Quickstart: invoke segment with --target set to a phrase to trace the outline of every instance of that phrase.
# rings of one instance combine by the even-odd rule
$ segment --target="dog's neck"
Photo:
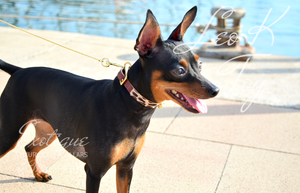
[[[125,87],[124,85],[120,85],[120,81],[119,81],[118,77],[116,77],[113,82],[113,92],[118,92],[118,96],[122,102],[117,105],[119,106],[115,106],[115,104],[113,104],[114,108],[119,108],[117,109],[123,110],[126,115],[126,116],[135,118],[136,119],[141,119],[140,122],[146,122],[150,119],[156,108],[145,107],[135,99],[133,98]],[[128,79],[134,88],[143,96],[149,100],[154,102],[153,96],[150,88],[151,80],[147,80],[147,78],[143,78],[144,75],[142,71],[142,67],[140,62],[141,61],[137,60],[128,71]],[[151,79],[151,76],[147,76],[150,77]]]
[[[147,73],[151,73],[143,71],[142,65],[140,59],[138,59],[132,66],[129,70],[128,73],[128,79],[135,89],[143,96],[147,99],[151,101],[156,102],[153,96],[151,88],[151,75],[144,74]]]
[[[126,88],[130,95],[132,97],[138,102],[144,106],[147,107],[151,108],[155,108],[160,104],[149,100],[139,93],[133,86],[127,78],[127,74],[126,69],[121,69],[118,74],[117,76],[119,80],[121,85],[122,85]]]

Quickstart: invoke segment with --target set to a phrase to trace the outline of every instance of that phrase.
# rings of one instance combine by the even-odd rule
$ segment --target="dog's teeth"
[[[174,94],[177,94],[177,91],[173,90],[170,91]]]
[[[185,99],[181,97],[182,102],[183,100]]]
[[[176,97],[179,98],[179,94],[175,94]]]
[[[194,108],[196,107],[192,106],[193,109],[196,109]]]

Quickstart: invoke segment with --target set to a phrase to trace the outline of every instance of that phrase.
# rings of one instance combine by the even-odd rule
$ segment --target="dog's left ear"
[[[183,40],[183,36],[188,28],[194,20],[196,16],[197,10],[197,6],[195,6],[187,12],[184,17],[182,21],[175,29],[171,34],[168,39],[174,40],[177,41],[181,41]]]
[[[158,23],[155,17],[151,11],[152,10],[148,10],[146,20],[144,25],[139,33],[138,37],[136,40],[136,44],[134,47],[135,50],[139,52],[139,54],[144,56],[145,55],[149,54],[158,46],[162,44],[162,41],[160,28]]]

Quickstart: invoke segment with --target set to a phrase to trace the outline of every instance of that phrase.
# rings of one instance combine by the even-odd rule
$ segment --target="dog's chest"
[[[133,139],[125,138],[125,139],[118,143],[114,145],[114,146],[111,151],[110,158],[111,156],[111,163],[112,165],[123,159],[131,152],[135,145],[135,141]]]
[[[111,150],[110,156],[111,160],[111,164],[113,165],[122,160],[126,159],[129,155],[132,156],[137,157],[141,150],[143,146],[145,139],[145,132],[144,134],[137,138],[136,140],[127,138],[124,139],[120,142],[114,145],[112,149]]]

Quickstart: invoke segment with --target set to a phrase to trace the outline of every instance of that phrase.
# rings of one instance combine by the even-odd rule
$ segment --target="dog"
[[[145,134],[152,115],[159,104],[166,100],[172,100],[186,110],[192,113],[205,113],[207,109],[203,99],[208,99],[216,96],[220,89],[200,74],[201,63],[198,59],[183,42],[183,36],[195,18],[197,10],[196,5],[186,13],[182,21],[174,30],[166,41],[162,40],[159,24],[152,12],[148,10],[145,23],[139,33],[134,48],[139,53],[139,58],[128,70],[122,69],[114,80],[95,80],[79,76],[60,70],[43,67],[22,68],[0,61],[0,68],[11,76],[1,96],[0,103],[0,158],[14,148],[28,125],[32,123],[36,130],[36,137],[25,147],[29,163],[37,180],[45,182],[53,178],[42,171],[37,164],[36,157],[39,152],[50,144],[57,138],[67,151],[85,163],[86,181],[86,193],[98,193],[101,179],[112,166],[116,164],[117,176],[117,193],[129,192],[133,171],[133,167],[145,141]]]

